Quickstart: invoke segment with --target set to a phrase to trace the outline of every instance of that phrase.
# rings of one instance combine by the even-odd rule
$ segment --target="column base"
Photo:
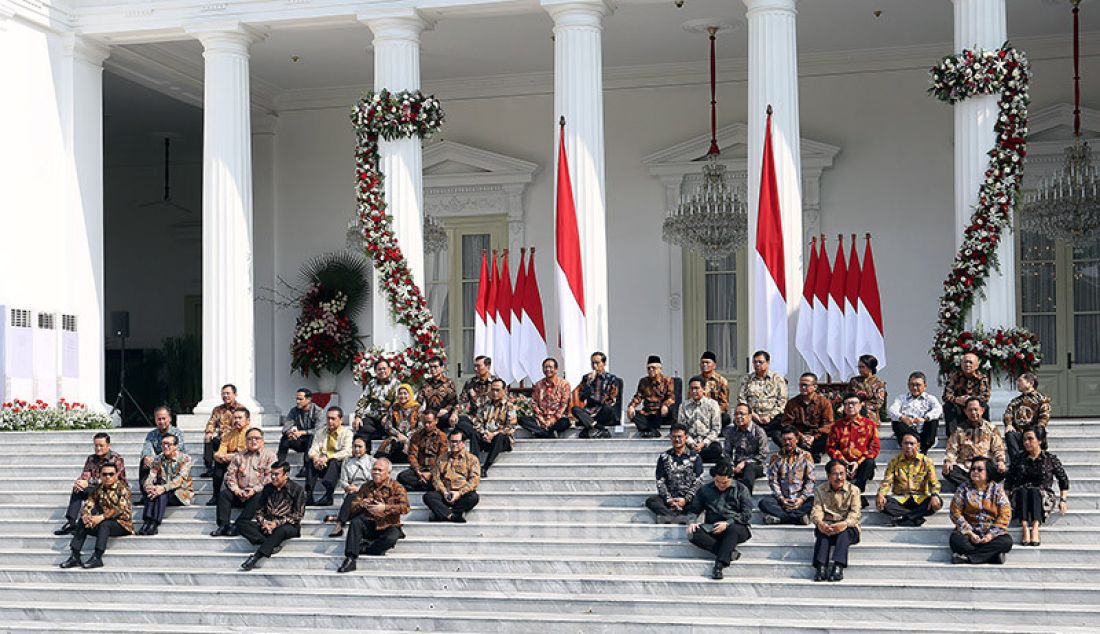
[[[991,388],[990,400],[986,414],[986,419],[998,425],[1003,420],[1003,416],[1009,402],[1019,394],[1019,391],[1009,386],[1008,382],[1001,386],[999,386],[994,382]]]

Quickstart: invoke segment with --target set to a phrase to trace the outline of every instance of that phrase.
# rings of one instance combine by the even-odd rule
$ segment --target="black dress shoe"
[[[952,564],[970,564],[971,562],[967,555],[957,553],[953,553],[951,560]]]
[[[844,577],[843,572],[843,566],[836,563],[831,565],[828,581],[831,582],[837,582],[842,581]]]
[[[345,573],[355,571],[357,567],[357,558],[348,556],[344,559],[342,563],[337,570],[338,573]]]
[[[722,563],[716,561],[713,567],[711,577],[715,580],[720,580],[724,578],[724,573],[723,571],[724,567]]]
[[[815,565],[815,574],[813,578],[813,582],[821,582],[826,581],[827,577],[827,567],[823,565]]]
[[[240,535],[240,530],[238,524],[234,524],[227,527],[226,535],[231,537],[235,537]]]
[[[227,536],[229,533],[229,526],[219,526],[209,533],[209,535],[214,537],[223,536]]]
[[[332,506],[334,503],[333,497],[329,496],[322,497],[317,503],[318,506]]]
[[[303,478],[306,477],[306,470],[303,466],[303,468],[299,469],[295,475],[295,477],[299,478]]]
[[[100,568],[104,566],[103,562],[100,555],[95,554],[87,560],[81,565],[85,569],[89,569]]]
[[[208,469],[208,470],[203,471],[199,476],[199,477],[204,478],[209,478],[213,476],[213,471]]]
[[[68,569],[76,567],[81,567],[83,564],[78,553],[72,553],[68,558],[58,566],[63,569]]]
[[[143,535],[150,536],[157,535],[159,532],[159,523],[155,522],[151,522],[143,525]]]
[[[70,522],[66,522],[60,529],[55,530],[53,534],[58,536],[71,534],[75,532],[76,528],[77,528],[75,524]]]
[[[206,503],[205,505],[208,506],[216,506],[217,504],[217,500],[216,496],[212,496]]]
[[[462,513],[452,513],[450,517],[449,516],[449,521],[455,523],[464,524],[468,522],[464,517]]]
[[[332,538],[337,538],[343,536],[344,532],[344,528],[341,526],[337,526],[330,532],[329,537]]]
[[[258,563],[263,557],[260,553],[255,553],[251,555],[241,564],[240,569],[242,571],[249,571],[253,570]]]

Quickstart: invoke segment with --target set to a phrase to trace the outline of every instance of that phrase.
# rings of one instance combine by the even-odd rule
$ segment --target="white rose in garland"
[[[1011,223],[1011,213],[1017,202],[1026,150],[1028,90],[1030,67],[1025,55],[1007,43],[996,51],[968,50],[945,58],[930,70],[930,94],[947,103],[953,104],[973,96],[999,94],[999,116],[995,123],[996,141],[989,153],[990,160],[976,205],[949,274],[945,281],[933,346],[931,352],[944,376],[959,367],[962,354],[975,351],[994,374],[1013,376],[1037,369],[1042,359],[1037,335],[1024,328],[987,330],[980,324],[972,331],[965,330],[965,321],[979,292],[984,288],[991,267],[998,267],[997,249],[1002,233]]]

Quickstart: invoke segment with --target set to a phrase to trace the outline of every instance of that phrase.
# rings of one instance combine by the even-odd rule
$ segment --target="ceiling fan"
[[[164,168],[163,195],[160,199],[138,205],[139,208],[158,206],[167,206],[188,213],[195,213],[192,209],[177,203],[172,199],[171,188],[171,160],[170,137],[166,136],[163,138],[164,150]]]

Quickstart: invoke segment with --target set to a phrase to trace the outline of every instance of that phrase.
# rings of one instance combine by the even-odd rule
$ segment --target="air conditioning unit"
[[[34,335],[32,327],[32,312],[28,309],[15,308],[8,306],[0,306],[0,366],[0,376],[3,380],[2,391],[3,401],[10,401],[14,399],[33,400],[34,388]]]
[[[59,396],[71,401],[81,401],[80,384],[79,333],[77,316],[72,314],[61,314],[61,327],[59,332],[60,360]]]
[[[34,398],[51,405],[55,404],[58,398],[59,366],[58,347],[59,343],[57,317],[56,313],[38,312],[33,332],[34,374]]]

